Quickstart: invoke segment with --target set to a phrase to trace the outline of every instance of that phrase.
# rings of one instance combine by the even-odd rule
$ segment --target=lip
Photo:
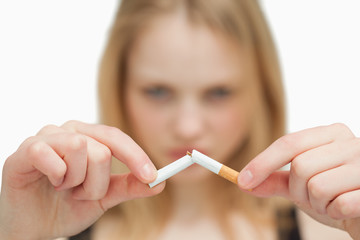
[[[207,152],[202,149],[194,147],[184,147],[180,148],[175,148],[169,151],[168,154],[168,155],[172,161],[174,161],[184,156],[189,152],[191,153],[193,149],[195,149],[200,152],[206,155],[208,155],[205,153]]]

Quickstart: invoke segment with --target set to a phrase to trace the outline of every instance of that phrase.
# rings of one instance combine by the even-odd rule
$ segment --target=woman
[[[0,201],[0,237],[18,239],[29,238],[42,239],[74,235],[92,226],[85,234],[93,239],[174,239],[194,238],[219,239],[288,239],[297,234],[296,226],[283,227],[284,218],[281,214],[289,209],[287,202],[257,197],[283,196],[321,223],[347,231],[353,238],[359,239],[360,212],[359,181],[358,173],[360,144],[348,128],[340,124],[314,128],[284,136],[284,112],[282,87],[274,47],[261,12],[256,2],[251,0],[235,1],[122,1],[104,56],[100,73],[101,121],[106,125],[93,125],[71,121],[60,127],[46,126],[37,135],[26,140],[4,165],[3,183]],[[165,189],[165,183],[151,189],[146,185],[155,179],[156,173],[153,163],[160,168],[181,157],[193,149],[198,149],[213,158],[235,169],[242,169],[236,186],[197,166],[193,166],[169,180]],[[110,169],[112,156],[125,163],[131,173],[110,175]],[[117,159],[113,165],[114,172],[123,171],[123,165],[117,165]],[[290,171],[276,171],[291,161]],[[122,202],[135,198],[141,198],[135,201]],[[337,181],[342,176],[346,176],[343,181]]]

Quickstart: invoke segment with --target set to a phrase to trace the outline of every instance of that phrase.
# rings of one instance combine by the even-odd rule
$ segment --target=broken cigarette
[[[190,166],[194,163],[192,160],[191,156],[187,155],[185,155],[185,156],[160,169],[158,171],[157,178],[152,182],[148,184],[150,187],[151,188],[164,181],[174,175]]]
[[[149,184],[150,188],[151,188],[164,181],[174,175],[190,166],[194,163],[196,163],[204,167],[218,175],[236,184],[237,184],[237,179],[239,174],[240,173],[236,171],[199,152],[193,149],[192,154],[188,152],[185,156],[162,168],[158,171],[158,175],[155,181]]]
[[[191,155],[192,161],[204,167],[218,175],[236,184],[237,184],[237,179],[239,174],[240,173],[230,168],[203,154],[195,150],[193,150]]]

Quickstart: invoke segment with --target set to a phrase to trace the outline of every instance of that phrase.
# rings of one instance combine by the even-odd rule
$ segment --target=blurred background
[[[96,82],[99,61],[111,23],[119,0],[96,1],[74,0],[32,0],[0,0],[0,169],[8,156],[14,152],[24,139],[33,135],[44,126],[48,124],[60,125],[71,118],[92,123],[97,122],[97,103]],[[360,2],[353,0],[308,0],[296,1],[274,0],[261,0],[261,4],[271,27],[279,53],[285,84],[287,104],[288,133],[311,127],[339,122],[347,124],[357,136],[360,136],[360,85]]]

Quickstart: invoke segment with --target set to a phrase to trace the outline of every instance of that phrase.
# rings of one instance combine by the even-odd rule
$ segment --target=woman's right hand
[[[35,136],[29,138],[22,143],[18,150],[7,159],[3,168],[3,176],[0,200],[0,239],[49,239],[57,237],[73,235],[85,229],[93,223],[108,209],[126,200],[150,196],[160,193],[164,187],[164,183],[150,189],[147,184],[156,178],[156,169],[144,151],[128,136],[116,128],[103,125],[88,124],[76,121],[70,121],[59,127],[50,125],[44,128]],[[110,171],[112,155],[127,165],[131,172],[126,174],[118,175],[111,175]]]

